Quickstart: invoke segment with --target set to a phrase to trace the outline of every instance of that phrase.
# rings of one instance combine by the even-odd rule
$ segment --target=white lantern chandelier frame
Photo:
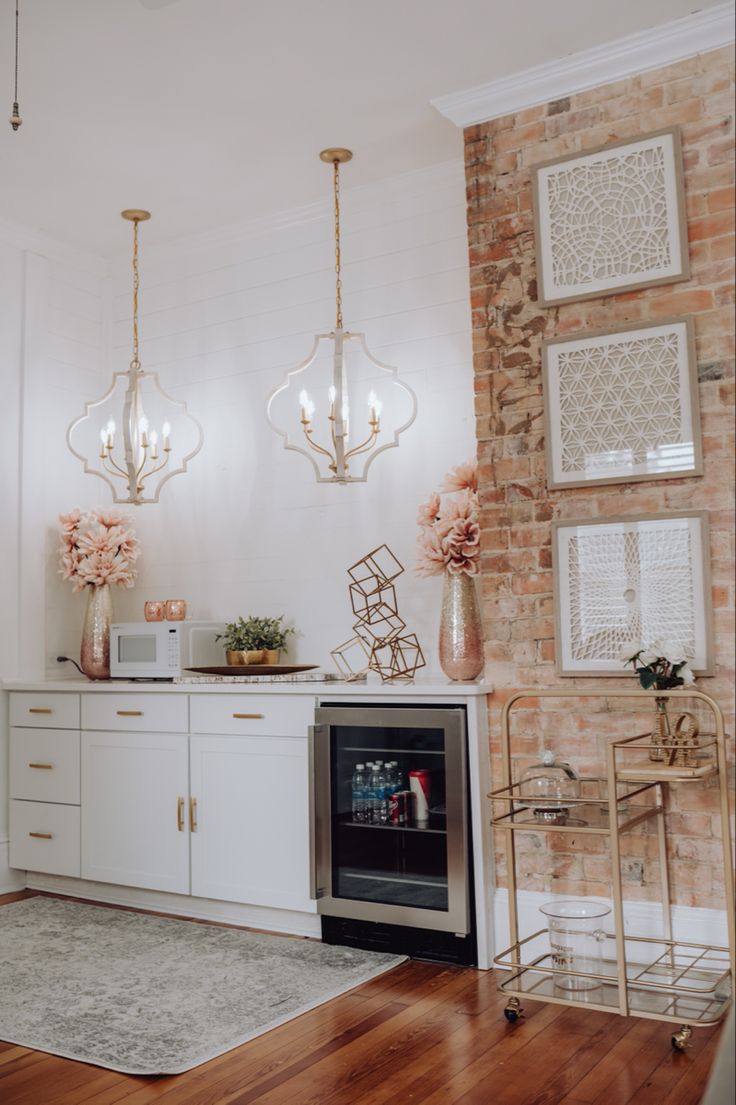
[[[150,212],[140,209],[125,209],[120,216],[133,223],[133,246],[132,269],[133,277],[132,324],[133,344],[132,357],[127,371],[114,373],[110,388],[100,399],[86,404],[84,414],[72,422],[67,431],[67,444],[73,455],[84,462],[84,472],[102,478],[113,491],[113,502],[139,505],[158,502],[162,486],[174,476],[186,472],[188,463],[202,448],[203,432],[200,424],[187,410],[186,403],[172,398],[161,387],[157,374],[143,370],[139,355],[139,223],[150,219]],[[178,409],[196,427],[198,438],[195,448],[182,457],[179,467],[171,467],[147,495],[152,478],[169,467],[171,460],[171,426],[168,420],[162,423],[160,450],[158,432],[151,428],[144,412],[141,388],[143,380],[148,381],[166,403]],[[93,416],[92,411],[106,403],[122,378],[126,381],[120,432],[122,439],[122,459],[116,453],[117,424],[111,418],[99,430],[100,448],[96,458],[104,471],[92,466],[90,460],[73,447],[72,440],[75,428]],[[124,487],[128,495],[120,493]]]
[[[334,331],[316,334],[312,349],[306,359],[287,373],[283,381],[270,394],[267,404],[267,418],[273,430],[283,438],[285,449],[300,453],[308,459],[314,468],[317,483],[343,483],[366,482],[369,468],[381,452],[399,445],[399,436],[415,422],[417,411],[417,398],[412,388],[398,378],[398,369],[377,359],[369,351],[364,334],[345,330],[343,326],[340,227],[340,165],[352,160],[353,152],[344,148],[328,148],[320,152],[320,160],[333,165],[333,194],[334,208],[336,321]],[[345,344],[351,341],[358,342],[368,362],[389,376],[392,384],[405,392],[411,404],[411,412],[407,420],[394,431],[392,440],[376,446],[381,429],[382,402],[372,389],[368,396],[368,414],[366,435],[356,446],[348,447],[348,437],[350,416],[345,359]],[[313,415],[316,406],[305,389],[300,390],[299,398],[301,430],[307,449],[290,441],[288,432],[277,425],[271,414],[274,400],[290,387],[292,380],[310,367],[316,359],[321,341],[332,341],[332,380],[328,393],[329,441],[321,443],[314,438]],[[357,456],[369,453],[360,476],[349,475],[350,461]],[[325,460],[330,475],[323,475],[316,456]]]

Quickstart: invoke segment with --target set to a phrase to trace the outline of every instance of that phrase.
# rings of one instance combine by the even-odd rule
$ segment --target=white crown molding
[[[734,41],[734,2],[729,1],[671,22],[617,39],[602,45],[524,70],[479,86],[430,100],[432,106],[458,126],[465,127],[616,81],[730,44]]]

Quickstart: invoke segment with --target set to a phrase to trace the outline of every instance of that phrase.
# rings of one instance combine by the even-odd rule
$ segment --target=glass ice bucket
[[[552,954],[552,966],[571,972],[602,973],[602,950],[606,935],[600,926],[603,918],[611,912],[610,907],[595,901],[569,899],[552,901],[540,907],[541,912],[548,918],[549,937]],[[568,991],[577,991],[594,989],[600,985],[600,981],[571,973],[570,975],[554,975],[555,986]]]

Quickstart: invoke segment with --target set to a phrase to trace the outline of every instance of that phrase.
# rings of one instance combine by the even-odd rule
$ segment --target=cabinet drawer
[[[82,730],[98,730],[154,732],[187,732],[188,726],[187,695],[149,693],[144,695],[96,693],[82,695]]]
[[[10,696],[10,707],[9,712],[10,724],[14,726],[28,726],[36,728],[56,728],[79,729],[80,721],[80,698],[79,694],[55,693],[22,693],[12,692]]]
[[[40,872],[76,877],[80,877],[80,808],[76,806],[14,800],[10,804],[10,844],[9,855],[11,867]]]
[[[192,695],[190,702],[191,732],[233,735],[254,734],[307,737],[309,725],[314,723],[315,698],[311,695],[293,696],[246,694],[218,694],[214,695]]]
[[[10,734],[10,797],[15,799],[76,804],[80,803],[80,737],[78,731],[13,728]]]

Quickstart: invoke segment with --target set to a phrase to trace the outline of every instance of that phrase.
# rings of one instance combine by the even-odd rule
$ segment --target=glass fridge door
[[[468,902],[465,713],[461,708],[443,709],[342,706],[318,708],[315,729],[315,836],[319,909],[326,914],[462,933],[468,933]]]

